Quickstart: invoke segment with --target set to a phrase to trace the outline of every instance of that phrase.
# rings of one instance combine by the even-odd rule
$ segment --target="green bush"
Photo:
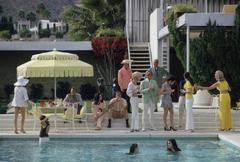
[[[39,33],[39,38],[49,38],[51,34],[51,32],[47,29],[43,29],[39,30],[39,31],[38,35]]]
[[[0,39],[8,40],[11,39],[11,35],[9,30],[2,30],[4,31],[0,31]]]
[[[122,28],[99,28],[96,33],[96,37],[120,37],[124,36],[124,33]]]
[[[196,12],[196,10],[192,5],[186,4],[177,4],[173,6],[172,7],[168,12],[167,11],[166,18],[167,23],[168,25],[170,20],[171,21],[176,20],[177,17],[181,15],[177,15],[179,14],[186,13]]]
[[[94,96],[95,93],[97,92],[96,87],[93,86],[89,83],[85,84],[84,84],[80,86],[80,93],[82,97],[82,99],[87,100],[85,99],[89,99],[92,100]]]
[[[201,33],[199,38],[195,38],[191,43],[191,53],[190,62],[191,72],[194,80],[198,83],[205,85],[209,85],[212,83],[216,82],[214,78],[214,74],[216,70],[221,70],[224,72],[226,80],[227,80],[231,88],[231,92],[232,106],[235,106],[235,102],[240,98],[239,92],[240,86],[239,87],[240,77],[239,75],[240,71],[239,63],[240,59],[240,51],[239,44],[240,40],[236,33],[240,31],[234,29],[230,30],[226,30],[224,27],[220,27],[215,23],[213,24],[209,23],[207,28]]]
[[[64,34],[63,32],[56,32],[55,34],[56,38],[63,38]]]
[[[7,101],[11,100],[10,99],[10,95],[14,93],[14,86],[12,84],[8,84],[4,86],[4,90]]]
[[[21,38],[30,38],[31,36],[31,32],[29,31],[30,30],[24,29],[20,31],[19,34]]]
[[[7,110],[8,109],[7,104],[0,103],[0,114],[6,114]]]
[[[42,99],[43,95],[43,92],[44,88],[42,84],[36,83],[38,84],[32,84],[30,88],[30,98],[34,101],[41,99]]]
[[[67,93],[68,94],[70,91],[71,86],[69,82],[63,82],[59,81],[61,82],[57,82],[57,90],[56,94],[57,92],[57,97],[60,98],[64,99]]]

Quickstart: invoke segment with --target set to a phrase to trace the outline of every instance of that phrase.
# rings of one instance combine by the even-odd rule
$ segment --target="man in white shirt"
[[[80,114],[81,109],[83,105],[83,102],[80,94],[76,92],[76,88],[72,87],[69,94],[67,94],[64,100],[64,102],[70,105],[74,105],[74,106],[77,110],[77,114]]]

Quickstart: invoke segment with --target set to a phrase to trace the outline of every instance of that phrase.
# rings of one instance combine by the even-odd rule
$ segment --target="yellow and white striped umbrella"
[[[34,55],[32,56],[31,61],[29,61],[17,67],[17,76],[32,77],[54,77],[55,79],[55,98],[56,96],[56,78],[61,77],[91,77],[94,75],[93,72],[93,66],[89,64],[79,60],[79,58],[77,55],[64,52],[56,51],[58,50],[52,50],[54,51]]]

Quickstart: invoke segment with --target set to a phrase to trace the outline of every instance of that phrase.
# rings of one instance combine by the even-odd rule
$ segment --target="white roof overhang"
[[[198,28],[199,31],[199,28],[203,28],[208,25],[209,20],[212,22],[217,22],[215,23],[219,26],[223,26],[228,27],[234,26],[235,16],[235,14],[233,13],[185,13],[185,14],[178,18],[176,24],[177,28],[186,27],[186,26]],[[168,26],[164,26],[158,33],[158,39],[162,39],[167,36],[169,35],[169,33]]]

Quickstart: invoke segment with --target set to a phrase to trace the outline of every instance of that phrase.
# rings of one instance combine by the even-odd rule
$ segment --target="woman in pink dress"
[[[104,109],[105,103],[103,99],[103,97],[101,93],[97,93],[96,95],[95,93],[94,99],[92,103],[92,110],[94,117],[95,123],[96,121],[96,130],[101,130],[102,128],[102,122],[104,118]]]

